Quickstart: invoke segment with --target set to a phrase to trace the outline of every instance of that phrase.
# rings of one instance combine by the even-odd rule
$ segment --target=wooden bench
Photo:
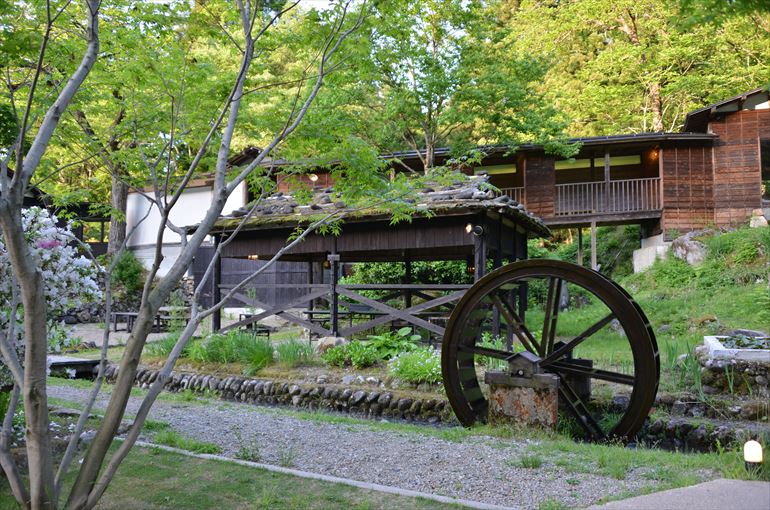
[[[259,322],[252,322],[245,325],[244,329],[251,332],[256,336],[266,336],[269,341],[270,338],[270,333],[272,332],[272,328],[258,323]],[[239,315],[239,322],[250,318],[254,316],[255,314],[244,313]]]

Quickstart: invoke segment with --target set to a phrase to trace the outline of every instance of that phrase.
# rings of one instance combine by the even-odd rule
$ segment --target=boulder
[[[673,240],[671,247],[671,250],[673,255],[678,258],[685,261],[689,264],[695,266],[700,264],[704,261],[706,254],[706,247],[702,242],[695,240],[692,232]]]
[[[333,347],[347,343],[346,339],[342,337],[331,337],[323,337],[319,339],[316,349],[319,354],[322,354]]]
[[[768,220],[764,217],[762,209],[754,209],[752,213],[749,224],[750,228],[759,228],[768,226]]]

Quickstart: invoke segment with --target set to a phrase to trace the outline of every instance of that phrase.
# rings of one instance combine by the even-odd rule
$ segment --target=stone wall
[[[434,424],[456,422],[448,402],[442,399],[421,399],[380,389],[367,390],[336,385],[309,385],[232,376],[222,378],[211,375],[173,372],[164,385],[165,391],[176,392],[187,390],[202,394],[209,393],[223,399],[253,404],[289,406],[302,409],[335,411],[368,418],[390,418]],[[158,371],[149,369],[139,369],[134,384],[146,389],[157,379]],[[114,382],[118,373],[118,366],[112,364],[107,367],[105,375],[108,382]]]

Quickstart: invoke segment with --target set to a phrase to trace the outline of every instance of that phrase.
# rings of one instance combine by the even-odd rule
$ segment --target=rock
[[[79,322],[77,317],[73,316],[74,315],[66,314],[68,315],[64,315],[61,319],[65,324],[69,325],[73,325],[78,323]]]
[[[665,333],[671,330],[671,325],[669,324],[661,324],[658,329],[658,332],[661,333]]]
[[[299,395],[301,392],[301,388],[297,385],[292,385],[289,389],[289,395],[294,396]]]
[[[708,433],[704,425],[701,425],[689,432],[687,436],[687,441],[690,446],[704,446],[708,437]]]
[[[365,391],[360,390],[355,392],[351,395],[351,396],[349,400],[349,405],[353,406],[357,406],[363,402],[367,395]]]
[[[357,375],[354,382],[357,384],[364,384],[365,380],[362,376],[359,375],[358,377]]]
[[[755,378],[755,381],[758,385],[763,386],[768,386],[768,380],[765,376],[761,375],[757,375]]]
[[[678,400],[673,403],[671,410],[671,414],[675,416],[682,416],[686,414],[687,408],[687,404],[684,402]]]
[[[370,376],[366,378],[366,382],[370,384],[377,385],[379,385],[380,382],[379,379],[378,379],[374,377]]]
[[[397,401],[397,409],[402,412],[406,411],[410,408],[412,404],[412,400],[407,398],[404,398]]]
[[[350,374],[342,377],[341,382],[345,385],[351,385],[355,381],[356,377],[355,375]]]
[[[373,391],[368,394],[366,401],[369,405],[370,404],[377,402],[381,394],[377,391]]]
[[[388,392],[384,392],[386,393],[381,394],[377,402],[384,407],[388,406],[393,397],[392,393]]]
[[[752,402],[747,402],[742,405],[740,415],[742,419],[747,420],[752,420],[759,419],[767,415],[768,411],[768,403],[761,401],[750,401]]]
[[[755,209],[753,212],[749,222],[749,228],[758,228],[767,227],[768,223],[767,219],[763,215],[761,209]]]
[[[625,337],[626,335],[624,330],[618,319],[613,319],[610,323],[610,329],[619,335]]]
[[[612,400],[612,407],[620,411],[624,411],[628,406],[630,402],[630,397],[625,395],[615,395]]]
[[[674,240],[671,246],[671,251],[674,256],[684,261],[693,266],[701,264],[705,258],[706,254],[706,246],[701,242],[693,239],[695,233],[691,232]]]
[[[322,354],[331,348],[340,345],[347,343],[346,339],[342,337],[323,337],[319,339],[316,349],[319,354]]]
[[[324,375],[322,375],[317,377],[316,382],[319,384],[324,384],[328,383],[328,376]]]

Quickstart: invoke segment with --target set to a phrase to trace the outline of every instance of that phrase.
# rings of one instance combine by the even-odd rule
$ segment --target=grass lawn
[[[358,509],[434,509],[451,507],[461,508],[424,499],[403,497],[332,483],[309,479],[211,460],[197,459],[160,450],[135,447],[124,462],[97,508],[105,510],[154,509],[182,508],[187,509],[324,509],[335,508]],[[17,507],[4,480],[0,484],[0,509],[13,509]]]

